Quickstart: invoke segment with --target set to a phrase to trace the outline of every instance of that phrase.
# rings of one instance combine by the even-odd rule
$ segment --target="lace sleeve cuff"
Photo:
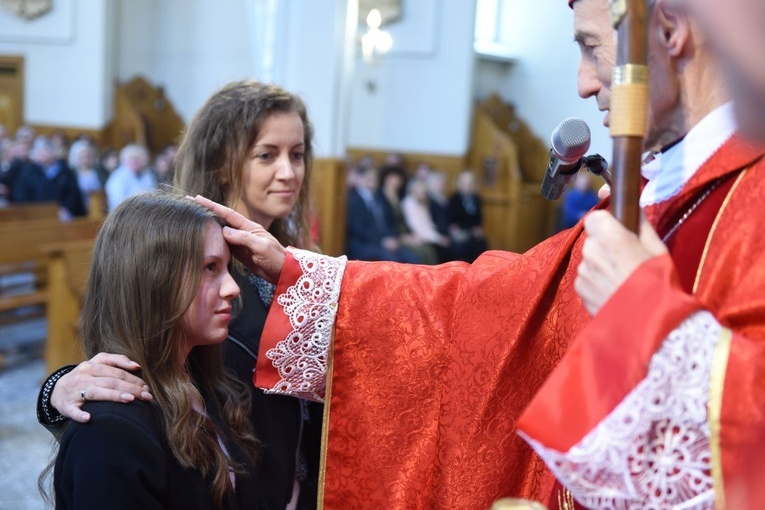
[[[57,370],[50,375],[41,388],[38,395],[37,408],[37,418],[39,423],[50,430],[55,431],[62,427],[69,419],[62,415],[50,404],[51,396],[53,389],[60,378],[72,371],[77,365],[67,365]]]
[[[592,508],[626,509],[631,508],[714,508],[714,495],[708,412],[709,389],[716,348],[725,331],[709,312],[699,312],[692,315],[673,331],[651,359],[647,375],[608,416],[567,452],[563,453],[548,448],[521,432],[558,478],[585,507]]]
[[[261,353],[256,370],[256,385],[268,393],[283,394],[322,402],[325,389],[330,346],[338,307],[342,279],[347,261],[346,257],[334,258],[289,247],[287,258],[261,340]]]

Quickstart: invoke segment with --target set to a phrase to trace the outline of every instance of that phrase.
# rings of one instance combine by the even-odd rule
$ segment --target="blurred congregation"
[[[347,252],[349,257],[364,260],[383,260],[427,264],[435,264],[457,260],[471,262],[487,248],[482,225],[481,199],[478,193],[474,174],[469,170],[458,173],[452,196],[446,194],[446,175],[424,163],[417,165],[410,177],[402,156],[391,152],[378,170],[372,158],[365,158],[350,168],[349,192],[347,204]]]
[[[0,125],[0,198],[3,208],[21,204],[46,203],[57,203],[59,220],[65,221],[84,216],[95,218],[103,217],[107,209],[115,207],[123,199],[136,193],[153,189],[156,185],[170,182],[172,178],[170,173],[176,149],[175,144],[169,144],[151,160],[148,148],[138,143],[131,143],[118,150],[110,147],[100,148],[88,135],[81,135],[70,141],[65,133],[58,131],[48,136],[35,134],[34,128],[24,125],[17,129],[15,136],[8,136],[6,128]]]

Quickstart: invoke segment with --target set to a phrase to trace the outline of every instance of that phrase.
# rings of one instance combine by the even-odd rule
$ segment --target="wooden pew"
[[[107,200],[104,190],[93,192],[89,193],[88,206],[88,218],[94,221],[100,221],[104,219],[107,213]]]
[[[47,304],[48,334],[45,351],[46,366],[48,374],[63,365],[78,363],[84,359],[81,341],[77,328],[77,321],[81,309],[88,276],[90,259],[95,239],[91,238],[82,240],[49,244],[40,248],[47,255],[48,281],[48,300]]]
[[[34,220],[45,220],[58,222],[60,206],[55,202],[38,202],[25,204],[13,204],[0,208],[0,224],[24,222]],[[7,293],[18,289],[18,285],[3,285],[9,281],[17,283],[20,279],[8,276],[23,272],[31,272],[35,274],[37,287],[45,287],[45,265],[41,263],[33,264],[24,256],[18,264],[0,264],[0,277],[3,281],[0,285],[0,293]],[[105,217],[106,201],[103,190],[90,194],[90,204],[88,217],[91,221],[99,222]],[[16,303],[20,306],[27,306],[27,304],[39,304],[40,296],[18,296],[13,304],[6,300],[5,303],[0,304],[0,312],[6,307],[17,308]],[[5,242],[13,243],[17,242],[14,238],[8,239],[4,237],[0,239],[0,249],[5,249]],[[36,228],[34,224],[29,224],[32,229]],[[44,259],[41,254],[38,259]],[[49,240],[55,241],[56,237]]]
[[[55,220],[36,219],[32,220],[0,223],[0,268],[5,268],[9,271],[43,271],[43,278],[39,279],[35,288],[0,294],[0,313],[32,305],[43,305],[47,303],[47,278],[45,269],[47,262],[46,255],[40,250],[44,244],[94,239],[100,223],[87,219],[76,219],[69,222],[62,222]]]
[[[0,207],[0,223],[41,219],[58,220],[59,216],[59,206],[57,202],[37,202],[33,203],[14,204],[3,207]]]

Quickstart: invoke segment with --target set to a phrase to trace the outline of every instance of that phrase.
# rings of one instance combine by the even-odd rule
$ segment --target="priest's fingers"
[[[207,208],[219,216],[230,226],[236,229],[246,231],[259,236],[272,237],[270,233],[262,226],[230,208],[217,203],[199,195],[197,195],[193,200]]]
[[[574,284],[575,290],[582,300],[583,304],[590,314],[595,315],[613,292],[613,288],[609,286],[608,280],[600,276],[600,272],[588,265],[584,260],[578,267],[577,274]]]
[[[605,211],[594,211],[586,217],[584,223],[587,234],[582,250],[582,263],[578,269],[579,278],[581,279],[579,288],[586,292],[582,297],[589,311],[597,310],[606,302],[641,263],[654,255],[643,247],[637,236],[623,227],[611,214]]]
[[[597,311],[616,291],[643,262],[655,256],[666,252],[666,248],[648,222],[642,219],[640,238],[625,228],[607,211],[594,211],[585,218],[584,224],[587,235],[582,250],[582,263],[578,269],[579,285],[577,289],[590,312]]]
[[[648,258],[652,257],[654,254],[644,247],[640,239],[633,233],[628,230],[614,217],[609,213],[603,210],[590,212],[583,221],[589,243],[598,249],[591,250],[587,256],[596,256],[614,267],[620,272],[631,273],[634,268]],[[646,231],[646,236],[650,236],[650,232]]]
[[[648,220],[643,216],[640,227],[640,241],[642,246],[650,253],[654,256],[663,255],[668,251],[666,246],[656,232]]]
[[[59,379],[51,394],[51,405],[63,415],[76,421],[83,422],[88,421],[90,417],[88,413],[82,411],[81,407],[84,402],[83,392],[87,400],[105,400],[119,402],[129,402],[137,398],[151,401],[152,395],[148,392],[148,387],[143,380],[129,373],[125,369],[136,370],[140,366],[124,356],[101,353],[90,360],[83,362],[70,372]]]
[[[244,216],[230,208],[220,204],[200,195],[196,195],[193,200],[215,213],[223,219],[234,228],[250,230],[251,226],[258,225]]]
[[[614,248],[625,246],[629,249],[634,240],[634,235],[626,229],[607,211],[600,210],[589,213],[585,219],[584,226],[589,238],[595,238],[600,240]],[[649,221],[641,213],[641,221],[639,242],[645,250],[654,256],[663,254],[667,252],[666,247],[658,236]]]
[[[272,283],[277,283],[285,258],[286,250],[269,232],[256,233],[224,226],[223,232],[224,238],[232,246],[233,254],[254,273]]]
[[[198,195],[193,200],[216,213],[230,226],[224,228],[223,233],[226,240],[232,247],[233,254],[254,273],[273,283],[277,281],[283,265],[286,250],[267,230],[234,210]]]
[[[584,227],[589,237],[612,237],[617,235],[621,235],[623,231],[630,232],[623,228],[616,218],[609,212],[605,210],[597,210],[589,213],[585,216],[584,223]]]

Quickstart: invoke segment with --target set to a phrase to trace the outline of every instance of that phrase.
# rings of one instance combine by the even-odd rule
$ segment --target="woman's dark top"
[[[201,471],[180,466],[171,450],[162,425],[162,418],[156,404],[137,400],[128,404],[108,402],[88,402],[83,408],[92,415],[88,424],[72,422],[66,425],[55,464],[54,477],[56,509],[139,509],[143,510],[164,509],[214,509],[210,479],[203,477]],[[250,475],[236,475],[235,494],[229,494],[224,503],[226,509],[267,508]],[[242,453],[228,441],[223,440],[229,454],[239,462],[244,462]]]
[[[266,394],[253,385],[254,368],[268,308],[247,276],[234,271],[233,275],[241,291],[243,311],[236,316],[229,325],[229,337],[225,344],[225,366],[250,387],[252,400],[251,419],[256,437],[261,441],[263,447],[262,456],[257,474],[260,486],[270,508],[285,508],[291,497],[296,470],[301,485],[298,510],[316,509],[323,412],[323,406],[317,403],[302,401],[293,397]]]

